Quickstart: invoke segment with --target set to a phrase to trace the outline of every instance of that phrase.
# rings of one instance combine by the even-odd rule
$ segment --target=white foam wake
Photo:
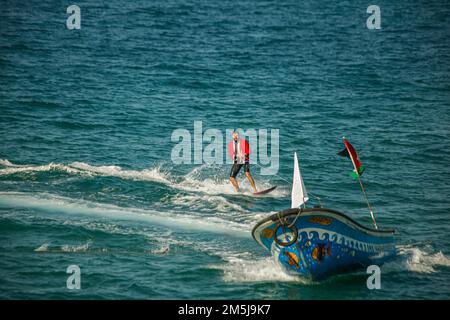
[[[263,257],[257,256],[247,251],[239,250],[239,247],[233,246],[233,242],[229,242],[223,239],[215,241],[210,241],[204,242],[200,241],[178,240],[171,238],[165,240],[169,244],[175,246],[187,247],[206,254],[219,257],[224,261],[216,264],[211,264],[207,266],[209,269],[219,270],[223,273],[222,277],[225,282],[296,282],[306,284],[313,283],[305,279],[285,274],[272,258],[267,256]]]
[[[223,270],[223,278],[225,282],[281,282],[297,282],[305,284],[309,283],[307,280],[300,277],[291,276],[285,273],[275,262],[272,257],[259,258],[255,259],[246,259],[235,257],[229,257],[227,263],[224,264],[217,267]]]
[[[81,162],[74,162],[69,165],[69,168],[74,168],[84,172],[105,176],[118,177],[118,178],[134,180],[143,181],[153,181],[163,183],[169,185],[173,183],[168,179],[168,174],[162,172],[159,166],[151,169],[135,170],[128,170],[124,169],[119,166],[94,166]]]
[[[78,245],[64,245],[61,247],[61,251],[64,252],[68,252],[72,253],[77,252],[84,252],[88,251],[92,243],[92,241],[89,241],[84,244]]]
[[[299,282],[303,284],[314,284],[314,282],[308,280],[300,277],[290,276],[283,272],[273,259],[273,257],[259,258],[246,257],[241,254],[235,255],[227,253],[223,256],[226,263],[219,265],[210,266],[223,270],[223,279],[227,282],[270,282],[274,281],[279,282]],[[436,267],[450,267],[450,259],[440,251],[436,252],[428,252],[412,246],[398,246],[398,257],[397,261],[389,262],[383,266],[383,272],[396,271],[406,271],[421,273],[432,273],[437,272]]]
[[[28,208],[72,216],[82,214],[82,215],[106,217],[110,219],[125,219],[142,221],[177,229],[199,230],[200,231],[226,234],[246,238],[251,237],[250,232],[250,226],[217,217],[204,217],[178,213],[174,212],[159,212],[155,210],[135,208],[120,207],[115,205],[96,203],[88,201],[68,198],[45,193],[33,194],[14,192],[0,192],[0,206],[18,208]]]
[[[398,255],[397,259],[386,264],[383,268],[384,271],[401,271],[406,270],[419,273],[432,273],[437,272],[435,267],[450,267],[450,259],[440,251],[434,252],[409,245],[405,246],[401,245],[397,247]]]
[[[92,240],[90,240],[86,242],[87,243],[76,245],[64,245],[51,248],[48,247],[50,247],[50,243],[45,243],[40,246],[33,251],[37,252],[46,253],[48,252],[67,253],[74,253],[87,252],[90,248],[92,244]]]
[[[176,187],[182,190],[186,191],[201,192],[206,194],[219,195],[236,195],[236,191],[231,184],[228,177],[228,171],[222,166],[217,166],[204,164],[197,167],[183,177]],[[243,173],[241,173],[241,178],[238,178],[241,195],[253,196],[253,192],[249,182],[245,177]],[[255,177],[256,185],[258,190],[263,190],[272,187],[273,185],[270,181],[265,180],[261,177]],[[265,196],[270,197],[282,197],[286,196],[290,193],[280,187]],[[212,168],[215,174],[211,176],[206,171],[206,178],[204,172],[201,171],[208,168]]]
[[[197,194],[178,194],[170,198],[170,203],[176,208],[188,208],[192,211],[204,211],[218,213],[222,212],[228,215],[233,215],[237,212],[241,213],[248,211],[241,206],[228,200],[224,197],[220,195],[206,195],[200,196]]]
[[[13,166],[13,164],[6,159],[0,159],[0,165],[7,166]]]
[[[237,195],[229,180],[221,174],[219,179],[214,176],[205,178],[197,176],[199,172],[209,166],[203,165],[195,168],[183,177],[173,177],[167,172],[163,172],[160,166],[154,168],[139,170],[131,170],[125,169],[119,166],[110,165],[96,166],[81,162],[74,162],[68,165],[62,164],[51,163],[44,165],[16,165],[7,160],[0,160],[0,165],[7,167],[0,169],[0,175],[5,175],[30,172],[61,171],[71,174],[77,174],[89,176],[106,176],[139,181],[151,181],[164,184],[174,189],[190,192],[214,195]],[[266,196],[273,197],[284,197],[288,195],[288,191],[279,187]],[[244,191],[242,195],[252,196],[251,188],[248,182],[245,178],[240,182],[241,188]],[[259,190],[265,189],[271,186],[270,181],[257,180],[257,186]]]
[[[27,172],[42,172],[55,170],[56,171],[64,171],[68,173],[75,174],[79,174],[83,173],[83,172],[75,168],[61,164],[50,163],[45,165],[28,166],[26,165],[15,165],[6,160],[6,162],[1,163],[8,168],[0,169],[0,175],[6,175]]]
[[[0,160],[0,165],[7,167],[0,170],[0,175],[6,175],[27,172],[34,173],[32,172],[57,171],[61,171],[73,174],[78,174],[90,176],[98,175],[103,176],[110,176],[125,179],[160,182],[167,184],[173,183],[167,179],[168,175],[162,172],[159,167],[141,170],[128,170],[124,169],[119,166],[94,166],[81,162],[74,162],[68,165],[63,164],[51,163],[44,165],[16,165],[7,160]]]

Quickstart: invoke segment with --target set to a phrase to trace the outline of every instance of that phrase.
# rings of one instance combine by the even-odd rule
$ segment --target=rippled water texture
[[[5,1],[0,12],[0,214],[0,298],[53,299],[101,298],[150,299],[161,298],[218,299],[449,299],[450,272],[449,212],[450,208],[449,129],[450,112],[449,49],[450,6],[440,1],[379,1],[382,18],[381,30],[367,30],[367,1],[318,1],[88,1],[77,2],[81,9],[81,30],[66,29],[68,1]],[[256,222],[272,213],[289,207],[293,152],[298,150],[304,179],[308,190],[321,197],[324,206],[344,212],[367,226],[371,220],[357,183],[348,176],[352,163],[335,155],[343,148],[344,135],[354,144],[365,167],[364,182],[380,226],[398,229],[398,258],[382,268],[382,290],[367,290],[365,272],[334,277],[324,282],[312,283],[285,276],[249,233]],[[280,129],[278,175],[262,176],[257,165],[251,169],[259,188],[278,185],[276,191],[264,197],[254,198],[242,172],[238,177],[244,192],[237,196],[228,181],[229,165],[175,165],[171,160],[171,133],[178,128],[193,131],[194,121],[202,121],[203,130],[237,128]],[[67,267],[75,263],[81,270],[81,290],[66,289]]]

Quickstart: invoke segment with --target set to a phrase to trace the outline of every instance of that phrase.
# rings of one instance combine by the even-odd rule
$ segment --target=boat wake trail
[[[51,163],[44,165],[17,165],[13,164],[7,160],[0,160],[0,165],[7,167],[0,170],[0,175],[9,175],[13,174],[22,173],[54,171],[63,171],[72,174],[82,174],[82,171],[72,167],[66,165]]]
[[[43,165],[16,165],[5,159],[0,159],[0,166],[5,167],[0,169],[0,176],[24,173],[55,172],[61,172],[90,177],[100,176],[109,177],[114,177],[128,180],[154,182],[162,184],[170,188],[188,192],[201,193],[213,195],[236,195],[235,191],[228,180],[226,171],[218,175],[216,169],[214,174],[202,174],[202,170],[209,168],[211,166],[203,165],[195,168],[190,172],[183,176],[174,176],[168,171],[163,170],[161,165],[149,169],[135,170],[125,169],[119,166],[96,166],[81,162],[75,162],[68,164],[51,163]],[[268,197],[284,197],[288,195],[288,192],[282,188],[278,188]],[[242,183],[243,195],[251,196],[252,192],[248,183],[245,179]],[[259,179],[258,184],[260,189],[268,189],[271,185],[270,181]]]
[[[213,216],[211,217],[206,217],[174,212],[159,212],[155,210],[118,206],[68,198],[45,193],[35,194],[31,194],[16,192],[0,192],[0,207],[13,208],[23,208],[37,210],[48,213],[64,214],[66,219],[75,218],[80,215],[85,216],[100,217],[117,220],[140,221],[171,228],[172,229],[218,233],[247,238],[251,237],[248,224],[236,222]]]
[[[167,178],[167,174],[162,172],[159,167],[151,169],[137,170],[125,170],[118,166],[94,166],[81,162],[74,162],[68,165],[51,163],[43,165],[16,165],[7,160],[0,160],[0,165],[4,166],[5,168],[0,169],[0,175],[8,175],[20,173],[29,173],[51,171],[56,171],[65,172],[71,174],[78,174],[84,176],[107,176],[133,180],[161,182],[167,184],[172,183]]]

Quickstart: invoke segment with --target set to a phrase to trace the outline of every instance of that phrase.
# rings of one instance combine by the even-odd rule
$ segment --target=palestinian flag
[[[361,163],[355,149],[354,148],[344,137],[343,139],[346,148],[337,154],[344,157],[350,158],[352,162],[354,167],[354,171],[352,171],[350,175],[355,179],[356,179],[363,174],[365,168],[364,167]]]

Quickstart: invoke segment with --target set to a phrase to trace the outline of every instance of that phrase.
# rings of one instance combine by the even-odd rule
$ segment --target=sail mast
[[[293,178],[291,198],[291,208],[297,208],[304,204],[309,200],[305,186],[303,182],[303,180],[300,173],[300,169],[297,156],[297,154],[295,151],[294,156],[294,167]]]

